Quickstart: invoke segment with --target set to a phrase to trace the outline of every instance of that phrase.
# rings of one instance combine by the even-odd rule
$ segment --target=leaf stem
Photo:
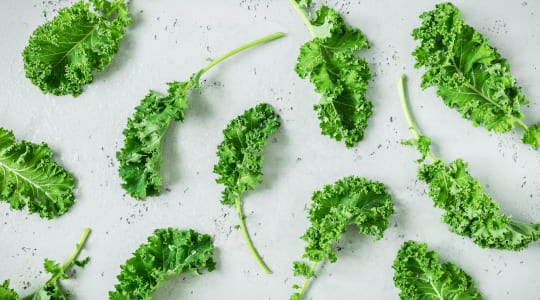
[[[259,264],[267,274],[271,274],[272,272],[270,270],[263,261],[257,252],[253,245],[246,228],[244,220],[245,218],[244,213],[243,215],[241,204],[240,197],[236,197],[235,203],[237,210],[239,221],[240,227],[241,229],[250,251]]]
[[[62,268],[62,272],[60,272],[47,281],[45,284],[46,285],[56,281],[57,280],[59,276],[63,275],[66,269],[71,266],[74,262],[74,261],[82,249],[83,246],[90,232],[90,228],[85,228],[81,237],[75,248],[71,254],[61,267]]]
[[[315,35],[314,30],[312,25],[311,22],[307,16],[304,11],[295,0],[290,0],[290,2],[303,20],[311,35],[314,39]]]
[[[307,277],[304,281],[301,289],[299,293],[299,300],[301,299],[309,282],[312,277]],[[308,273],[312,274],[314,271],[318,263],[319,262],[314,262],[314,263],[310,269],[310,272]]]
[[[242,51],[257,45],[263,43],[285,36],[285,34],[281,32],[277,32],[277,33],[272,34],[263,38],[253,41],[235,49],[218,58],[214,60],[204,68],[201,70],[201,74],[203,74],[217,64],[231,56],[232,56]]]
[[[402,108],[406,118],[410,130],[413,134],[415,139],[419,140],[420,136],[420,135],[413,121],[407,104],[407,100],[405,95],[404,82],[404,76],[403,74],[399,76],[398,83],[398,88],[400,96],[400,100]],[[429,150],[428,155],[428,156],[432,162],[433,162],[437,161],[433,154]]]
[[[275,33],[257,40],[253,41],[235,49],[221,56],[214,60],[202,69],[199,71],[199,76],[203,74],[216,65],[226,59],[240,52],[257,45],[263,43],[277,39],[286,35],[280,31]],[[185,94],[192,85],[191,79],[187,84],[183,92]]]
[[[519,119],[515,119],[515,123],[525,131],[527,131],[529,128],[526,124]]]

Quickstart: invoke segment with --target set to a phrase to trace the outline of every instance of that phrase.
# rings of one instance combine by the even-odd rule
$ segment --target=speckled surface
[[[533,243],[528,249],[516,253],[478,248],[471,240],[452,234],[439,220],[441,214],[426,194],[426,185],[416,180],[416,151],[399,143],[410,136],[399,105],[395,83],[399,74],[406,73],[412,111],[421,131],[433,139],[434,153],[448,161],[461,157],[469,162],[469,171],[480,180],[505,212],[525,222],[540,221],[540,153],[520,143],[520,129],[507,134],[492,134],[461,119],[457,112],[447,109],[432,89],[422,91],[419,87],[421,71],[413,69],[411,30],[420,24],[418,14],[433,8],[436,1],[399,1],[393,0],[325,1],[341,12],[348,23],[363,30],[373,47],[363,52],[374,74],[367,97],[376,105],[364,141],[351,149],[320,134],[313,105],[319,98],[311,84],[293,72],[299,46],[309,39],[309,33],[287,0],[130,1],[133,20],[114,60],[78,98],[44,95],[25,78],[21,54],[33,29],[55,15],[57,10],[73,1],[4,0],[0,2],[0,100],[0,125],[13,130],[18,139],[49,143],[57,160],[77,177],[76,203],[66,215],[51,221],[10,209],[0,202],[0,280],[11,278],[13,287],[24,296],[47,280],[41,265],[45,257],[62,261],[68,256],[84,227],[91,227],[93,231],[82,254],[91,256],[91,262],[62,285],[73,293],[73,299],[105,299],[116,282],[119,267],[155,228],[171,226],[212,234],[216,247],[217,271],[199,276],[177,276],[162,288],[153,299],[288,299],[292,284],[302,280],[291,276],[292,261],[301,257],[305,243],[298,239],[308,225],[306,209],[313,191],[344,176],[353,174],[384,182],[394,198],[395,212],[383,239],[375,242],[350,230],[336,245],[339,262],[321,264],[317,278],[308,290],[306,299],[398,299],[398,290],[393,286],[391,265],[398,249],[408,238],[427,243],[440,254],[441,261],[453,261],[472,276],[486,299],[540,299],[538,280],[540,265],[540,243]],[[122,131],[128,118],[149,89],[164,91],[168,81],[183,80],[206,64],[207,57],[214,58],[242,44],[279,30],[289,36],[235,56],[203,76],[202,91],[191,94],[185,123],[171,125],[164,147],[164,194],[140,203],[126,195],[120,187],[115,154],[122,146]],[[284,123],[265,148],[264,183],[244,196],[246,221],[255,245],[275,274],[265,275],[250,255],[238,230],[235,212],[219,203],[221,187],[214,183],[213,165],[217,162],[216,146],[222,139],[221,131],[229,120],[260,101],[270,102],[281,115]],[[467,22],[485,34],[511,64],[513,72],[531,103],[523,108],[527,125],[540,120],[539,50],[540,1],[485,1],[455,1]]]

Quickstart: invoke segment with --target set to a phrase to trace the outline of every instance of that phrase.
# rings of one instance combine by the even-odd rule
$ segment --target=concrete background
[[[212,234],[215,242],[217,270],[200,276],[177,276],[159,290],[153,299],[287,299],[301,279],[292,277],[292,262],[301,256],[305,243],[298,238],[308,226],[307,212],[312,192],[345,176],[353,174],[384,182],[393,196],[395,212],[383,239],[376,242],[351,230],[337,243],[338,263],[323,263],[317,271],[318,277],[307,291],[306,299],[397,299],[399,291],[393,285],[391,264],[403,241],[411,239],[428,243],[444,263],[451,260],[473,277],[485,299],[539,299],[540,242],[519,253],[482,249],[469,240],[449,232],[440,221],[441,210],[432,207],[432,200],[426,195],[427,185],[416,180],[416,151],[399,143],[411,137],[400,107],[395,83],[400,73],[407,74],[411,108],[420,131],[433,138],[434,153],[448,161],[461,157],[468,161],[471,174],[479,179],[505,212],[524,222],[540,221],[540,153],[519,142],[523,132],[519,128],[507,134],[494,134],[472,126],[435,96],[435,88],[423,91],[418,87],[423,71],[414,69],[412,29],[419,25],[421,12],[433,9],[437,1],[400,1],[394,0],[324,1],[342,13],[348,23],[363,30],[373,47],[361,54],[367,58],[373,77],[367,97],[376,105],[364,141],[351,149],[321,134],[312,106],[320,98],[309,81],[300,79],[293,70],[299,47],[311,37],[288,0],[130,1],[133,21],[112,64],[99,74],[78,98],[44,95],[25,78],[21,54],[33,29],[55,16],[58,9],[74,2],[63,0],[1,1],[0,6],[0,126],[13,130],[17,138],[50,144],[56,160],[77,178],[76,203],[66,215],[51,221],[10,209],[0,202],[0,280],[11,278],[14,289],[24,296],[47,280],[42,265],[44,257],[62,261],[70,254],[84,227],[91,227],[93,231],[80,257],[91,256],[90,263],[62,285],[73,294],[73,299],[105,299],[116,282],[119,267],[155,228],[171,226]],[[122,132],[128,118],[149,89],[166,91],[166,82],[185,79],[205,65],[207,57],[215,58],[239,45],[281,30],[288,36],[237,55],[204,75],[201,92],[191,93],[186,122],[172,124],[165,140],[163,172],[163,195],[140,202],[126,196],[120,185],[115,154],[122,146]],[[283,125],[266,146],[263,183],[243,198],[247,224],[255,245],[275,274],[264,274],[249,253],[238,229],[235,211],[218,203],[222,186],[215,184],[212,169],[217,160],[215,152],[227,122],[262,100],[270,103],[282,115]],[[524,107],[525,123],[532,125],[540,119],[539,50],[540,1],[455,1],[467,22],[486,35],[510,63],[515,76],[532,103]]]

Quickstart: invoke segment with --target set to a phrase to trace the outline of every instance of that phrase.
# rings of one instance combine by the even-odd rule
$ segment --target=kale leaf
[[[484,190],[484,186],[475,178],[470,175],[466,168],[468,164],[459,159],[455,160],[447,165],[439,158],[431,164],[425,164],[418,169],[418,177],[429,185],[429,194],[437,207],[443,209],[442,221],[450,226],[450,230],[460,235],[472,238],[475,243],[483,247],[512,250],[517,251],[527,247],[532,242],[540,239],[540,224],[518,222],[505,215],[500,213],[500,208]]]
[[[49,219],[64,214],[74,203],[73,189],[75,184],[74,178],[53,160],[50,148],[44,143],[39,145],[24,141],[17,143],[12,132],[0,127],[0,200],[8,202],[13,209],[20,210],[27,206],[30,213],[39,213],[40,217]]]
[[[224,141],[218,147],[217,155],[219,158],[219,162],[214,168],[214,172],[220,176],[215,182],[225,184],[225,189],[222,193],[222,197],[221,203],[229,206],[233,206],[246,190],[255,190],[255,185],[262,182],[262,165],[263,157],[261,154],[269,136],[277,131],[280,125],[280,116],[276,114],[270,105],[266,103],[261,103],[247,110],[240,116],[232,120],[223,131]]]
[[[266,273],[270,273],[270,271],[264,263],[256,251],[248,234],[244,221],[245,217],[242,212],[241,196],[244,192],[255,189],[255,185],[262,182],[262,165],[263,157],[261,154],[269,136],[278,130],[280,123],[280,116],[274,112],[271,106],[265,103],[261,103],[254,107],[245,111],[244,114],[232,120],[223,131],[224,141],[218,147],[217,156],[220,158],[218,164],[214,166],[214,172],[220,176],[215,182],[225,184],[225,188],[222,194],[221,204],[231,206],[236,205],[241,229],[245,239],[252,254]]]
[[[209,235],[198,233],[192,230],[181,231],[175,228],[157,229],[148,239],[148,243],[142,245],[133,253],[133,257],[127,260],[125,264],[121,266],[121,272],[117,277],[120,283],[115,286],[115,291],[108,292],[111,300],[143,299],[147,300],[152,298],[157,289],[174,276],[180,274],[201,274],[204,269],[212,272],[215,268],[215,261],[213,260],[214,248],[212,240]]]
[[[444,299],[484,299],[474,287],[475,283],[469,275],[452,263],[448,262],[443,264],[438,263],[437,253],[433,251],[427,251],[427,244],[418,244],[414,241],[407,241],[398,252],[393,265],[395,272],[393,279],[396,287],[401,290],[400,299],[406,300],[411,299],[437,300]]]
[[[341,16],[333,9],[323,6],[317,11],[314,20],[309,20],[303,9],[309,7],[311,1],[299,1],[291,0],[291,2],[305,22],[314,39],[301,46],[297,64],[295,70],[301,78],[309,77],[311,82],[315,85],[315,91],[322,95],[320,102],[313,107],[318,113],[322,134],[327,135],[338,141],[344,140],[346,147],[352,147],[363,139],[368,120],[372,113],[372,103],[365,98],[371,74],[365,59],[357,57],[356,51],[370,47],[369,43],[360,30],[347,26]]]
[[[337,257],[331,245],[340,239],[349,225],[357,225],[360,234],[372,235],[376,240],[380,240],[388,226],[388,219],[393,212],[393,205],[391,197],[386,191],[384,184],[374,181],[370,181],[364,178],[349,176],[337,181],[331,185],[326,185],[323,190],[314,192],[308,218],[312,224],[302,237],[307,243],[303,257],[308,259],[314,264],[310,267],[304,262],[294,262],[293,271],[295,275],[303,275],[305,280],[301,290],[290,297],[291,300],[297,300],[301,299],[310,278],[315,277],[315,269],[317,264],[327,258],[331,263],[337,262]]]
[[[184,110],[188,108],[185,92],[188,86],[188,82],[173,82],[169,84],[168,95],[164,96],[152,90],[142,101],[140,105],[135,108],[135,112],[132,118],[128,119],[127,127],[123,132],[125,137],[124,146],[116,155],[120,163],[119,173],[124,181],[122,187],[132,196],[137,199],[141,199],[147,196],[159,195],[161,183],[161,169],[163,141],[171,120],[184,121]]]
[[[415,39],[420,41],[420,45],[414,50],[413,55],[416,59],[415,68],[425,67],[426,71],[422,77],[421,87],[425,89],[434,86],[438,87],[437,93],[443,100],[448,107],[456,109],[463,117],[472,121],[474,126],[483,125],[488,131],[501,132],[508,132],[518,125],[526,131],[522,141],[535,148],[539,146],[540,131],[537,125],[529,127],[522,122],[523,115],[520,110],[522,105],[529,103],[517,85],[516,79],[510,74],[510,65],[498,52],[496,48],[492,47],[488,44],[489,40],[470,26],[465,24],[458,9],[450,3],[437,4],[434,10],[423,13],[420,17],[423,21],[421,27],[414,29],[412,34]]]
[[[130,24],[129,11],[123,0],[116,0],[112,2],[104,0],[91,0],[96,14],[90,10],[90,4],[83,1],[77,2],[73,6],[62,8],[54,19],[38,27],[33,33],[29,40],[29,45],[24,49],[22,54],[27,78],[44,92],[59,95],[71,94],[77,97],[82,91],[81,87],[93,82],[93,72],[102,70],[109,64],[118,50],[119,42],[124,37],[124,28]]]

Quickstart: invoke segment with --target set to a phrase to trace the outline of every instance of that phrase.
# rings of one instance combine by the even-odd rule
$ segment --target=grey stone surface
[[[426,194],[426,185],[416,179],[416,151],[399,143],[410,136],[399,105],[395,82],[401,72],[407,74],[411,108],[420,130],[434,140],[434,153],[448,161],[461,157],[469,162],[469,171],[483,183],[505,212],[525,222],[540,221],[540,153],[520,143],[522,132],[518,129],[506,134],[493,134],[474,126],[446,107],[431,88],[423,92],[419,87],[422,71],[414,69],[412,29],[420,24],[419,13],[433,8],[436,1],[363,0],[359,1],[324,1],[341,12],[349,24],[363,30],[373,47],[363,52],[374,74],[367,97],[376,105],[364,141],[351,149],[321,134],[312,105],[320,100],[311,83],[298,77],[293,70],[300,45],[309,39],[309,33],[287,0],[130,1],[133,21],[114,60],[78,98],[44,95],[25,78],[21,54],[32,31],[73,1],[0,0],[0,126],[12,129],[19,139],[49,143],[57,160],[77,177],[76,203],[66,215],[51,221],[10,209],[0,202],[0,280],[11,278],[13,287],[24,296],[47,279],[41,268],[44,257],[62,261],[68,256],[84,227],[93,228],[82,256],[91,255],[91,262],[63,285],[78,299],[105,299],[116,282],[119,267],[155,228],[171,226],[212,234],[216,247],[217,270],[200,276],[177,276],[162,288],[153,299],[287,299],[292,292],[291,285],[302,281],[291,274],[292,261],[300,258],[305,243],[298,239],[309,225],[306,216],[312,192],[333,181],[352,174],[384,182],[394,198],[395,212],[383,239],[376,242],[351,230],[337,243],[339,262],[321,264],[318,277],[309,288],[305,299],[398,299],[398,290],[393,286],[391,265],[399,247],[408,239],[426,242],[439,253],[441,261],[453,261],[472,276],[486,299],[540,299],[538,276],[540,268],[540,243],[535,243],[521,253],[482,249],[467,239],[453,234],[439,221],[441,213]],[[126,196],[120,185],[115,154],[122,146],[122,132],[128,118],[149,89],[165,91],[167,81],[183,80],[206,64],[206,58],[214,58],[238,46],[277,31],[287,32],[287,37],[237,55],[204,75],[201,92],[191,93],[186,122],[171,125],[164,145],[163,195],[140,202]],[[229,120],[260,101],[270,102],[283,118],[282,127],[266,146],[263,183],[244,197],[247,222],[255,245],[275,274],[265,275],[250,255],[238,229],[235,211],[219,204],[221,186],[215,184],[216,145],[222,140],[221,131]],[[513,73],[532,103],[524,107],[525,123],[532,124],[540,119],[539,50],[540,1],[485,1],[455,1],[467,22],[485,34],[511,64]]]

